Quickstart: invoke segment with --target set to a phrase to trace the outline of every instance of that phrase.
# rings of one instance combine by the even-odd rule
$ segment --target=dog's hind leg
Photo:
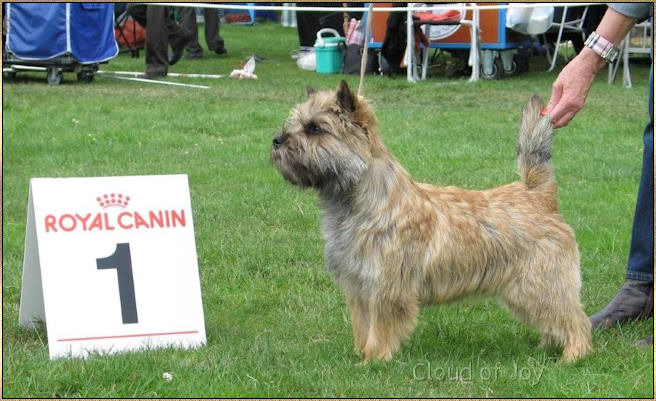
[[[561,359],[566,362],[574,361],[586,355],[592,350],[591,339],[591,325],[588,318],[580,307],[577,311],[573,311],[573,315],[569,316],[569,320],[565,322],[561,327],[558,334],[564,347]]]
[[[583,311],[579,298],[580,280],[576,259],[561,257],[556,261],[557,265],[550,263],[548,258],[535,258],[543,264],[531,268],[535,271],[540,269],[540,274],[533,274],[517,277],[501,294],[504,302],[513,313],[522,321],[536,326],[542,335],[542,346],[554,344],[563,346],[562,361],[574,361],[586,355],[591,349],[591,328],[589,320]]]

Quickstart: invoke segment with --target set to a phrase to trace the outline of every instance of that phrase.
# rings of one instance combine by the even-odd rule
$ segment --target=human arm
[[[588,47],[584,47],[574,59],[564,67],[553,84],[550,100],[543,113],[549,115],[554,127],[558,128],[567,125],[579,111],[583,108],[587,95],[595,76],[606,64],[603,59]],[[609,8],[595,31],[617,47],[636,22],[636,19]]]

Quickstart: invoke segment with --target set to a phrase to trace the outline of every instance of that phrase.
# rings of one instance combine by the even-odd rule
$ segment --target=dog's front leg
[[[356,353],[360,354],[363,353],[366,343],[369,330],[369,324],[370,320],[368,307],[366,301],[362,299],[357,295],[352,295],[347,292],[346,297],[351,319],[354,338],[354,345]]]
[[[408,338],[414,329],[419,311],[419,305],[417,301],[413,299],[393,300],[382,298],[376,298],[369,301],[369,312],[370,318],[368,335],[364,349],[364,355],[366,360],[378,359],[388,361],[398,351],[403,341]]]

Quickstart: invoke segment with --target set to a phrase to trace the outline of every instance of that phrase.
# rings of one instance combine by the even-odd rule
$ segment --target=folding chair
[[[547,58],[550,63],[550,67],[547,71],[552,71],[555,67],[560,48],[561,40],[564,32],[579,32],[581,35],[584,42],[586,39],[584,24],[588,9],[587,5],[585,6],[580,16],[568,20],[568,10],[572,9],[576,7],[581,7],[573,3],[572,6],[566,6],[562,7],[562,16],[560,22],[553,22],[549,30],[554,31],[557,27],[558,33],[553,54],[553,56],[545,45]],[[542,35],[545,42],[547,42],[545,33]],[[566,60],[568,59],[566,53],[563,54]]]
[[[421,11],[426,5],[421,3],[409,5],[411,7],[416,7],[416,11],[408,11],[408,24],[413,27],[421,27],[426,37],[429,41],[428,47],[422,49],[423,51],[421,62],[421,75],[417,76],[414,65],[415,61],[414,50],[414,29],[408,29],[408,35],[413,39],[408,41],[408,52],[406,61],[408,70],[408,81],[414,82],[420,79],[425,79],[427,74],[429,50],[431,47],[430,38],[436,35],[431,35],[431,30],[441,30],[437,37],[442,38],[447,37],[456,31],[462,25],[470,27],[470,49],[468,65],[472,67],[472,74],[470,78],[471,83],[477,81],[480,75],[480,68],[479,11],[474,7],[471,20],[465,19],[466,11],[462,3],[453,3],[453,10],[442,11],[437,13],[433,13],[429,10]],[[475,6],[475,3],[464,3],[469,4]],[[456,29],[449,29],[453,27]]]
[[[632,54],[650,54],[651,50],[652,37],[651,24],[649,19],[639,24],[635,25],[619,45],[620,55],[613,64],[609,64],[609,70],[608,83],[612,84],[615,79],[616,75],[621,63],[623,67],[623,84],[625,88],[631,88],[632,84],[629,67],[629,59]]]

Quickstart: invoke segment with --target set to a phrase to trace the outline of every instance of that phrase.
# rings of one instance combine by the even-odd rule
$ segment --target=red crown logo
[[[119,207],[124,208],[128,206],[130,199],[130,197],[120,193],[116,194],[117,193],[111,193],[109,194],[104,194],[101,196],[97,196],[96,200],[101,208],[102,207],[103,209],[111,207]]]

